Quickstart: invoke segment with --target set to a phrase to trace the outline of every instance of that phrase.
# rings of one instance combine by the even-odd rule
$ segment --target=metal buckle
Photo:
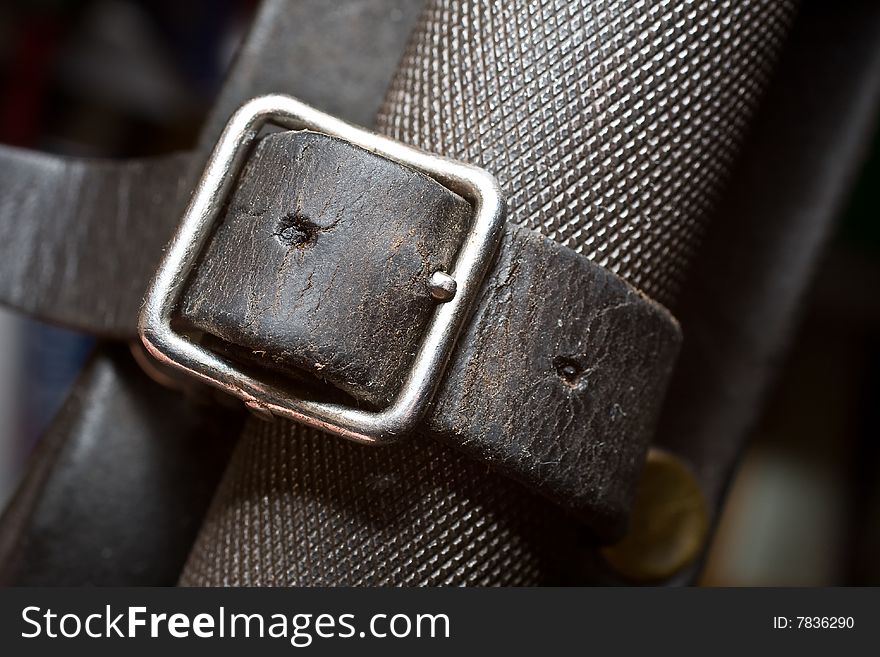
[[[143,343],[155,358],[240,398],[254,410],[295,420],[363,444],[391,444],[411,431],[422,418],[438,386],[457,337],[491,261],[504,225],[505,204],[496,178],[482,169],[433,155],[347,123],[284,95],[267,95],[247,102],[231,117],[211,155],[178,230],[149,289],[139,320],[139,332]],[[424,173],[465,198],[474,210],[474,219],[449,274],[456,282],[454,297],[436,307],[407,376],[392,405],[374,413],[348,406],[290,397],[290,393],[241,371],[236,365],[172,330],[172,317],[186,281],[210,235],[211,230],[246,159],[249,148],[267,122],[289,129],[309,129],[339,138]]]

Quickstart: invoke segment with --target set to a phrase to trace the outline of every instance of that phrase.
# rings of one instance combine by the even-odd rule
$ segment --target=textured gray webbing
[[[747,1],[646,4],[642,2],[452,2],[438,0],[427,7],[380,115],[379,128],[400,139],[486,166],[499,176],[510,197],[512,220],[534,228],[609,267],[660,301],[673,304],[706,215],[726,175],[792,12],[789,3]],[[185,584],[539,584],[559,577],[559,557],[574,549],[577,528],[545,503],[418,436],[400,448],[365,454],[364,448],[333,441],[292,424],[270,426],[254,421],[248,425],[182,578]]]

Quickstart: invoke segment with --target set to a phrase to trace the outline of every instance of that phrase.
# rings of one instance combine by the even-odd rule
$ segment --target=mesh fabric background
[[[255,420],[248,426],[182,579],[183,585],[378,585],[391,583],[403,585],[511,585],[539,582],[561,582],[566,553],[574,543],[573,528],[557,511],[507,479],[486,471],[484,467],[423,438],[391,449],[358,446],[290,423],[269,424]]]
[[[720,186],[724,180],[793,14],[791,3],[778,0],[556,0],[532,1],[438,0],[425,10],[378,118],[379,131],[423,148],[483,166],[498,176],[508,197],[510,222],[531,227],[617,273],[661,303],[672,306]]]
[[[673,305],[714,200],[723,183],[792,16],[792,3],[775,0],[663,0],[523,1],[432,0],[426,8],[378,118],[378,129],[406,142],[484,166],[498,176],[509,198],[509,220],[531,227],[610,268],[662,303]],[[184,584],[308,585],[321,584],[543,584],[571,580],[576,524],[517,485],[417,435],[406,446],[377,450],[357,446],[286,423],[270,425],[250,421],[181,579]]]

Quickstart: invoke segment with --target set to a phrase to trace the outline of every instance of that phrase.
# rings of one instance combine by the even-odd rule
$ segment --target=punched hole
[[[553,359],[553,366],[557,375],[563,383],[569,387],[574,388],[581,387],[584,377],[584,368],[578,361],[572,358],[563,356],[558,356]]]
[[[285,246],[302,249],[312,246],[317,240],[318,235],[321,231],[320,227],[308,218],[298,213],[290,213],[282,218],[278,223],[274,233],[277,239]]]

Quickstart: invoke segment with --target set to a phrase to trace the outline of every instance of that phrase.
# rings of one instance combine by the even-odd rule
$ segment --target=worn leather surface
[[[358,401],[384,406],[393,398],[412,360],[433,305],[426,284],[432,270],[450,268],[470,207],[459,197],[428,178],[340,140],[312,133],[284,132],[264,138],[250,160],[226,212],[203,254],[180,306],[180,320],[230,344],[214,348],[294,374],[298,368],[352,395]],[[459,340],[427,421],[429,433],[536,489],[585,521],[594,532],[606,538],[619,535],[681,339],[677,324],[666,310],[646,298],[618,277],[568,249],[529,230],[507,225],[499,255],[488,275],[473,313]]]
[[[760,135],[771,140],[767,147],[751,148],[728,196],[721,203],[725,209],[715,225],[727,224],[709,238],[710,246],[697,265],[696,276],[682,278],[683,298],[677,303],[685,322],[687,366],[677,376],[675,402],[668,409],[661,440],[693,462],[711,494],[720,500],[726,478],[772,368],[771,363],[792,320],[795,301],[803,289],[807,273],[815,264],[817,246],[828,227],[829,214],[838,203],[846,183],[835,164],[852,163],[867,134],[871,114],[873,82],[880,78],[872,74],[873,21],[851,8],[859,3],[838,3],[849,17],[841,22],[815,11],[809,31],[803,32],[797,48],[787,55],[787,80],[794,85],[783,85],[774,95],[772,118],[759,124]],[[447,153],[459,145],[503,163],[506,150],[490,145],[510,143],[512,139],[532,139],[532,154],[554,146],[564,137],[569,121],[558,121],[556,131],[548,134],[536,130],[556,111],[541,93],[548,88],[553,76],[535,74],[539,61],[523,70],[539,86],[532,96],[543,111],[532,113],[528,123],[519,124],[517,112],[504,119],[508,130],[493,128],[491,141],[482,132],[479,140],[463,141],[479,124],[468,111],[462,111],[461,125],[452,133],[443,128],[449,118],[459,119],[460,98],[453,96],[419,95],[411,97],[431,123],[423,124]],[[262,529],[274,521],[289,540],[302,531],[286,527],[271,499],[263,505],[238,506],[239,532],[251,539],[242,543],[242,554],[223,553],[219,548],[230,534],[214,533],[215,573],[232,572],[232,564],[244,558],[263,565],[284,563],[276,538],[261,544]],[[658,127],[670,125],[664,150],[644,149],[631,161],[632,150],[624,148],[614,157],[599,158],[604,185],[618,172],[630,172],[633,165],[649,166],[641,157],[650,158],[661,174],[684,155],[683,149],[699,148],[701,144],[679,140],[680,131],[689,125],[687,103],[654,112]],[[463,80],[472,80],[475,61],[504,54],[485,70],[489,80],[516,70],[506,63],[520,60],[497,43],[487,50],[485,37],[474,37],[468,58],[459,57],[454,40],[442,40],[445,65]],[[616,66],[618,53],[637,53],[639,49],[604,47],[621,32],[608,29],[589,52],[607,54],[606,64],[588,69],[609,82],[603,88],[611,95],[641,69]],[[693,207],[674,177],[665,178],[669,185],[646,190],[635,202],[656,202],[670,222],[687,224]],[[593,223],[596,232],[611,231],[616,240],[605,252],[625,258],[630,251],[643,248],[638,232],[615,231],[614,216],[606,213],[603,220]],[[417,80],[437,62],[427,30],[414,41],[412,63],[401,77]],[[702,19],[697,26],[665,20],[652,23],[662,46],[681,29],[697,35],[731,14]],[[240,459],[234,463],[239,499],[257,500],[257,470],[252,461]],[[517,18],[523,32],[504,32],[507,41],[537,52],[542,37],[530,27],[530,20],[540,25],[539,16]],[[720,105],[712,101],[714,84],[701,84],[697,77],[692,89],[706,91],[713,112],[745,109],[738,101]],[[286,442],[279,440],[268,445],[258,460],[262,466],[279,461]],[[665,268],[663,250],[652,249],[649,256],[640,257],[638,268]],[[597,130],[612,143],[617,130],[594,122],[582,128],[589,137]],[[607,93],[589,101],[604,122],[604,108],[616,106]],[[596,243],[595,231],[585,229],[575,220],[582,250]],[[670,78],[678,73],[677,64],[669,63],[655,79],[675,91]],[[325,496],[334,484],[329,478],[325,490],[298,491],[300,503]],[[393,113],[386,121],[400,137],[418,127],[405,128]],[[644,115],[621,109],[616,118],[624,125]],[[740,28],[716,34],[743,44]],[[692,295],[686,290],[690,280],[704,280],[701,293]],[[747,330],[740,328],[757,304],[762,310]],[[713,133],[710,121],[704,144],[729,137]],[[482,11],[472,10],[467,15],[491,26]],[[727,165],[718,169],[717,184],[726,180]],[[438,106],[421,102],[424,97],[442,97]],[[277,575],[264,583],[285,582],[280,570],[271,571]],[[744,272],[749,273],[747,288],[737,294]],[[272,71],[298,72],[298,67],[277,66]],[[557,199],[557,195],[539,196],[542,189],[538,184],[534,198]],[[733,121],[736,126],[748,124],[744,113]],[[522,42],[514,38],[523,33],[531,36],[533,42]],[[712,165],[714,155],[706,154],[699,163]],[[779,279],[781,287],[765,288],[766,282]],[[498,113],[510,105],[486,105]],[[262,470],[270,477],[282,472],[270,468]],[[640,23],[631,20],[624,25],[631,31]],[[862,77],[849,67],[860,62]],[[783,223],[769,235],[766,229],[778,222]],[[594,158],[605,150],[585,150]],[[550,223],[551,231],[568,223]],[[738,300],[728,306],[728,298],[735,293]],[[305,98],[299,87],[289,91]],[[816,41],[817,37],[830,34],[832,39]],[[584,153],[585,143],[573,142]],[[827,148],[834,148],[835,156],[827,156]],[[316,57],[311,66],[320,65],[321,57]],[[61,225],[56,234],[63,234],[67,226]],[[252,72],[259,77],[259,68],[255,63]],[[289,435],[295,433],[294,427],[285,427]],[[473,32],[456,31],[471,38]],[[478,90],[472,100],[484,97]],[[555,157],[540,161],[553,164]],[[586,206],[593,213],[595,202]],[[282,49],[289,40],[276,44]],[[355,465],[350,458],[342,463]]]
[[[307,373],[375,406],[387,406],[401,386],[435,305],[426,282],[433,271],[449,271],[466,227],[471,223],[470,204],[424,175],[329,136],[308,132],[270,135],[260,142],[230,201],[229,207],[203,255],[180,308],[181,317],[193,326],[238,347],[237,354],[270,368]]]
[[[376,112],[422,2],[418,0],[338,0],[331,5],[317,0],[264,0],[193,151],[158,157],[113,161],[51,155],[0,145],[0,304],[50,322],[101,336],[129,339],[135,335],[137,313],[165,246],[172,236],[209,153],[230,115],[246,100],[263,93],[288,93],[348,120],[368,124]]]
[[[0,585],[171,585],[176,581],[241,426],[241,415],[221,408],[206,409],[148,379],[134,362],[125,347],[102,348],[91,358],[33,457],[28,474],[0,520]]]
[[[687,270],[717,197],[723,187],[790,20],[790,2],[569,2],[562,0],[468,2],[431,0],[417,27],[378,122],[379,131],[424,148],[483,165],[500,178],[510,199],[521,199],[510,216],[612,268],[633,283],[651,282],[651,295],[672,305],[688,282]],[[343,530],[328,538],[322,514],[299,513],[297,524],[285,524],[289,509],[324,504],[331,509],[340,484],[334,477],[310,478],[308,487],[299,485],[287,464],[303,430],[292,423],[281,424],[276,441],[260,441],[255,419],[243,438],[250,446],[234,454],[227,483],[211,512],[187,568],[198,571],[197,583],[218,585],[231,575],[241,582],[301,585],[322,582],[318,574],[296,569],[285,559],[290,552],[301,554],[296,537],[318,535],[333,548],[320,551],[324,571],[337,567],[341,583],[355,580],[344,575],[351,560],[363,557],[361,545],[381,542],[383,536],[369,508],[354,516],[356,527],[375,526],[352,546]],[[416,580],[425,561],[401,563],[392,557],[370,562],[387,574],[384,584]],[[341,483],[351,497],[369,493],[373,479],[357,474]],[[342,472],[360,472],[359,452],[340,450],[333,455]],[[486,479],[486,490],[460,510],[459,519],[482,514],[479,499],[491,495],[495,479]],[[464,584],[484,557],[471,555],[461,563],[461,574],[445,581]],[[374,463],[373,474],[396,478],[398,462]],[[442,551],[436,540],[407,542],[414,551]],[[560,522],[540,530],[564,543],[566,530]],[[540,571],[515,580],[520,584],[547,583]],[[430,497],[425,495],[422,519],[435,517]],[[230,544],[250,546],[243,555],[222,549]],[[432,469],[454,460],[454,453],[438,456]],[[279,482],[268,493],[260,477]],[[444,525],[457,537],[455,517]],[[525,512],[522,506],[512,506],[510,513]]]
[[[352,524],[342,527],[331,541],[330,524],[316,536],[310,523],[295,525],[277,502],[282,491],[295,509],[307,509],[311,503],[331,499],[326,490],[341,487],[357,498],[375,479],[361,477],[362,452],[346,451],[344,442],[334,454],[331,478],[315,478],[309,460],[302,475],[314,485],[308,488],[294,488],[292,478],[274,478],[283,461],[273,454],[290,446],[290,438],[272,442],[257,461],[264,470],[254,470],[245,450],[236,451],[227,476],[241,505],[215,504],[208,527],[228,510],[223,533],[205,535],[209,540],[199,542],[199,550],[213,558],[213,582],[237,572],[235,563],[251,564],[266,576],[258,581],[265,584],[306,584],[344,562],[346,554],[386,575],[390,585],[407,577],[404,566],[424,572],[425,566],[447,560],[454,565],[444,581],[530,584],[558,581],[551,575],[574,565],[565,559],[576,527],[568,518],[560,518],[554,506],[532,495],[503,477],[493,477],[480,466],[463,470],[453,450],[436,445],[425,462],[424,487],[414,489],[408,516],[392,515],[398,507],[387,503],[386,526],[393,536],[395,526],[421,527],[429,521],[436,531],[410,543],[388,543],[389,551],[375,550],[373,560],[365,561],[360,546],[378,536],[375,510],[354,509],[349,516]],[[326,109],[325,98],[311,95],[318,84],[331,91],[335,84],[346,89],[347,104],[334,108],[339,116],[351,118],[377,104],[386,80],[391,76],[407,33],[406,20],[415,4],[409,0],[341,0],[335,3],[265,0],[231,76],[231,83],[205,131],[205,143],[210,144],[228,112],[255,93],[286,91]],[[74,222],[92,222],[119,238],[114,255],[121,260],[141,257],[141,246],[124,239],[131,207],[108,202],[118,190],[112,189],[87,212],[65,217]],[[438,514],[437,500],[426,492],[447,484],[442,480],[449,468],[467,478],[469,492],[458,496]],[[411,458],[407,452],[386,452],[387,458],[376,466],[378,481],[384,481],[386,494],[394,494],[390,483],[399,480],[399,461]],[[79,317],[92,323],[81,326],[87,330],[128,335],[134,326],[127,317],[123,326],[107,326],[106,315],[90,312],[95,307],[86,305]],[[166,212],[164,206],[160,214],[144,219],[159,232],[166,225],[169,236],[179,220],[180,211]],[[472,533],[457,531],[471,526],[498,538],[477,551],[467,551]],[[30,215],[23,206],[21,216],[3,215],[0,221],[49,221],[56,215]],[[87,479],[92,474],[86,462],[79,469],[62,471],[70,483]],[[57,306],[40,306],[41,316],[54,320],[64,317],[62,298]],[[308,554],[301,571],[283,567],[292,554]],[[272,478],[275,492],[258,498],[262,475]],[[227,531],[243,538],[236,551],[221,549],[228,536]],[[22,297],[7,297],[6,279],[0,276],[0,299],[15,306]],[[543,543],[543,558],[533,560],[522,546]],[[90,555],[89,542],[70,542],[67,557],[76,561],[76,545]],[[309,51],[310,67],[287,65],[303,61],[292,53],[299,48]],[[109,530],[138,533],[139,527],[121,520]],[[368,36],[355,41],[344,35],[355,24]],[[396,547],[412,549],[414,558],[402,563]],[[517,526],[517,536],[508,542],[500,527]],[[392,24],[395,28],[388,43],[375,35]],[[349,569],[341,565],[335,583],[347,583]],[[302,429],[290,422],[277,427],[286,435]],[[275,56],[277,64],[264,72],[262,59]],[[346,539],[354,528],[363,534],[361,543]],[[19,166],[0,169],[0,184]],[[505,504],[491,507],[486,502],[500,494]],[[54,234],[63,237],[69,222],[60,222]],[[54,571],[44,568],[39,575],[49,583]],[[520,522],[525,515],[540,518],[543,522]],[[39,297],[42,291],[34,286],[26,293]],[[278,533],[270,532],[263,522],[273,522]],[[92,541],[101,542],[101,532],[91,532]],[[377,11],[361,13],[358,9],[370,6]],[[365,75],[364,67],[375,66],[376,70]],[[63,543],[65,536],[55,535],[54,540]],[[365,95],[349,93],[360,88]],[[108,291],[105,284],[93,290]],[[261,87],[271,77],[271,87]],[[404,20],[392,20],[397,12]]]
[[[642,295],[620,278],[561,245],[525,229],[508,225],[491,278],[486,282],[473,317],[461,336],[427,422],[428,432],[548,496],[586,522],[593,532],[607,540],[623,532],[631,500],[677,356],[681,337],[677,321],[665,309]]]

